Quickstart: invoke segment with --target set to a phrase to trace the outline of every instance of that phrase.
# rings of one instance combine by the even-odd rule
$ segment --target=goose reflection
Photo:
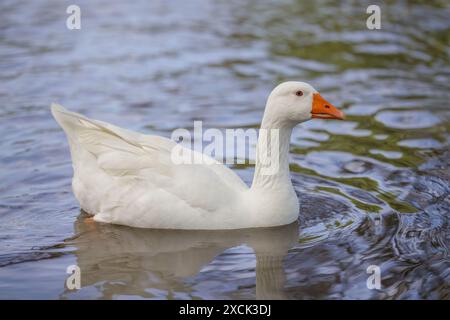
[[[283,290],[285,277],[282,260],[298,238],[298,222],[280,227],[218,231],[157,230],[151,229],[139,229],[116,225],[95,223],[82,212],[75,222],[76,236],[66,241],[66,245],[75,247],[76,262],[81,271],[81,289],[94,285],[101,293],[100,298],[107,299],[126,296],[136,296],[146,298],[155,298],[155,292],[168,292],[164,298],[174,298],[171,292],[185,292],[188,299],[193,297],[189,294],[192,290],[184,280],[197,274],[207,265],[229,248],[245,244],[252,248],[256,257],[256,299],[279,299],[284,298]],[[69,297],[71,292],[67,290],[63,293],[63,297]]]

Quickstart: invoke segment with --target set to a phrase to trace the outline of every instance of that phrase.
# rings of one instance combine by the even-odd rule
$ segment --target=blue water
[[[211,298],[360,299],[449,299],[449,193],[450,7],[445,1],[382,3],[382,30],[368,30],[365,25],[368,1],[203,1],[77,1],[82,13],[81,31],[65,28],[67,1],[5,1],[0,2],[0,298],[79,299],[207,299]],[[291,147],[291,173],[301,206],[298,224],[278,228],[217,232],[142,230],[87,222],[71,191],[71,161],[66,138],[49,113],[49,105],[55,101],[76,112],[134,130],[169,137],[173,129],[192,128],[194,120],[202,120],[205,128],[258,128],[269,90],[284,80],[309,81],[325,98],[346,112],[346,122],[313,120],[295,129]],[[81,270],[81,290],[66,289],[67,266],[78,265]],[[366,285],[368,265],[381,267],[381,290],[369,290]],[[237,166],[233,168],[249,184],[254,170],[252,166]]]

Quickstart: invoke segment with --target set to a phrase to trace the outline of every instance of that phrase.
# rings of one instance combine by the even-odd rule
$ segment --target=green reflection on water
[[[321,179],[334,181],[342,184],[347,185],[370,192],[380,200],[387,204],[393,209],[401,213],[413,213],[419,211],[414,206],[406,202],[398,200],[395,195],[390,192],[384,191],[379,188],[377,182],[367,177],[356,177],[348,178],[324,176],[311,169],[305,168],[297,164],[291,164],[290,169],[294,172],[321,178]],[[338,189],[327,187],[317,187],[317,189],[342,196],[350,200],[358,208],[367,212],[380,212],[381,207],[373,204],[368,204],[359,200],[357,200]]]
[[[313,176],[321,178],[321,179],[334,181],[340,183],[354,187],[368,191],[378,191],[378,183],[375,181],[367,177],[353,177],[349,178],[335,177],[325,176],[318,173],[314,170],[307,168],[305,168],[297,164],[290,164],[290,170],[301,174]]]
[[[448,111],[448,100],[444,97],[448,92],[447,83],[437,78],[448,78],[450,32],[447,24],[443,23],[445,12],[449,8],[447,1],[416,1],[400,2],[390,1],[379,3],[382,11],[382,30],[369,31],[365,25],[367,15],[365,10],[371,2],[349,1],[324,1],[318,2],[297,0],[272,4],[269,11],[265,4],[248,4],[254,15],[249,17],[248,25],[254,24],[264,29],[264,37],[248,28],[244,41],[255,41],[264,40],[268,45],[269,57],[278,64],[286,61],[287,69],[292,72],[283,76],[283,69],[273,75],[278,82],[296,79],[318,84],[316,88],[326,96],[330,94],[343,95],[335,102],[345,111],[350,110],[346,120],[356,123],[355,127],[341,133],[323,128],[305,128],[311,132],[325,134],[328,138],[322,141],[307,137],[299,137],[302,141],[313,142],[313,146],[293,145],[291,153],[305,156],[312,152],[337,151],[377,161],[377,167],[390,171],[407,170],[414,176],[421,166],[442,151],[429,148],[417,148],[398,144],[404,140],[413,139],[436,140],[447,148],[450,131],[450,125],[448,119],[425,128],[420,125],[413,129],[414,124],[393,127],[377,118],[377,113],[388,111],[394,113],[405,114],[425,111],[430,114],[441,117]],[[417,212],[417,207],[398,198],[402,190],[385,184],[382,176],[374,176],[372,172],[362,173],[355,177],[335,177],[325,172],[320,173],[294,162],[290,166],[292,171],[335,184],[335,188],[319,186],[319,190],[348,198],[358,208],[367,212],[381,212],[381,206],[355,199],[347,194],[345,186],[366,191],[397,212],[404,213]],[[364,103],[380,106],[368,114],[364,113]],[[392,157],[372,150],[395,152],[399,157]],[[349,108],[354,108],[365,115],[353,115]],[[243,78],[260,73],[259,69],[250,75],[240,74]],[[355,132],[365,130],[369,134],[362,136]],[[246,168],[250,165],[238,165],[234,168]],[[425,11],[436,16],[425,17]],[[354,106],[353,97],[360,102]],[[344,91],[355,95],[344,95]],[[323,89],[321,83],[327,84]]]
[[[382,209],[380,206],[368,204],[360,201],[356,199],[345,194],[338,189],[337,188],[325,187],[317,187],[316,190],[327,191],[325,192],[333,193],[340,196],[344,197],[350,200],[357,208],[365,211],[369,213],[377,213],[381,211]]]

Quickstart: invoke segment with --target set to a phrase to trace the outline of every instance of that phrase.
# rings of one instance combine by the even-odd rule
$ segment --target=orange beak
[[[312,118],[329,119],[336,119],[343,120],[344,118],[344,113],[325,100],[319,93],[314,93],[313,96],[313,101],[311,115],[312,113]]]

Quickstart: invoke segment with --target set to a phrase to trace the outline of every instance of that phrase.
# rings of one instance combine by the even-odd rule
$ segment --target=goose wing
[[[128,198],[116,201],[114,206],[125,206],[128,202],[135,202],[140,197],[153,191],[160,195],[164,194],[168,197],[159,201],[171,201],[168,206],[174,205],[173,201],[181,203],[183,208],[196,208],[203,212],[216,212],[220,207],[229,205],[229,201],[235,197],[237,192],[248,190],[247,186],[233,171],[222,164],[206,156],[184,148],[182,152],[192,153],[194,157],[202,156],[210,164],[177,164],[172,159],[172,153],[174,149],[183,147],[173,141],[160,136],[146,135],[131,131],[100,121],[90,119],[80,114],[68,111],[59,105],[53,104],[51,109],[54,117],[64,130],[68,138],[71,148],[74,170],[81,170],[86,164],[83,157],[77,158],[80,150],[89,152],[96,168],[89,170],[90,177],[84,177],[92,182],[98,169],[98,177],[106,175],[114,180],[117,185],[122,185],[121,190],[140,190],[133,196],[128,191]],[[102,188],[107,186],[97,186]]]

